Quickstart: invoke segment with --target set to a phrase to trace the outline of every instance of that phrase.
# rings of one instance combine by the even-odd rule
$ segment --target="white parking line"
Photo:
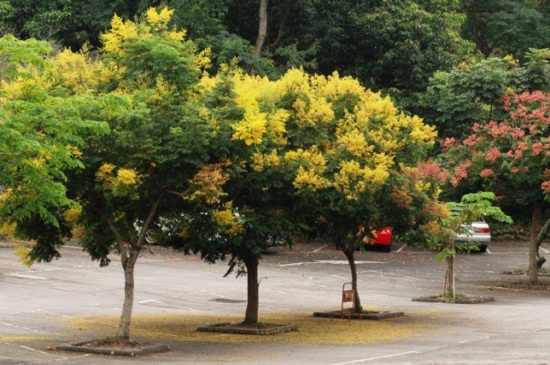
[[[24,273],[10,273],[9,276],[21,278],[26,279],[46,280],[48,280],[47,278],[39,276],[23,274]]]
[[[362,363],[366,362],[371,361],[382,359],[397,357],[412,354],[417,354],[420,352],[418,351],[411,351],[407,352],[376,357],[368,358],[361,359],[352,361],[334,364],[331,365],[346,365]]]
[[[406,247],[408,246],[406,244],[402,246],[395,252],[399,253]]]
[[[317,253],[329,245],[324,245],[322,246],[312,252]]]
[[[543,251],[545,253],[549,253],[549,251],[545,249],[541,246],[538,248]]]

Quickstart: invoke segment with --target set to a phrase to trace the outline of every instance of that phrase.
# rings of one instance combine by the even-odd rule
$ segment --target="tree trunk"
[[[251,259],[244,260],[247,272],[247,305],[244,323],[246,325],[254,325],[258,323],[259,301],[259,292],[258,269],[258,260],[255,258]]]
[[[287,0],[287,4],[285,13],[279,25],[277,36],[276,38],[271,45],[271,49],[272,51],[276,50],[279,46],[281,41],[284,34],[286,23],[289,17],[291,12],[292,4],[293,0]]]
[[[451,298],[456,298],[456,281],[454,269],[455,251],[455,243],[454,238],[451,238],[449,249],[454,253],[446,259],[447,264],[445,277],[445,281],[443,291],[443,296]]]
[[[529,258],[529,282],[534,284],[538,282],[538,250],[537,239],[539,234],[541,230],[542,220],[542,206],[540,202],[535,202],[533,206],[532,220],[531,225],[530,243]]]
[[[359,293],[357,289],[357,270],[355,261],[354,257],[355,249],[351,248],[352,249],[347,249],[343,251],[348,261],[351,273],[352,283],[352,288],[355,294],[354,299],[354,313],[362,313],[362,307],[360,298]]]
[[[537,250],[540,249],[542,242],[545,238],[550,230],[550,219],[548,219],[541,229],[539,233],[538,234],[536,243],[537,247]],[[538,260],[538,268],[540,269],[546,261],[545,257],[540,256]]]
[[[139,255],[140,249],[137,245],[131,245],[128,254],[121,255],[121,261],[124,272],[125,283],[124,294],[124,301],[119,326],[116,337],[128,342],[130,338],[130,329],[134,297],[134,274],[135,264]]]
[[[268,0],[261,0],[260,4],[259,13],[259,27],[258,36],[255,45],[255,53],[256,59],[259,59],[261,55],[261,51],[267,35],[267,20],[268,22],[267,14]],[[250,67],[249,75],[253,76],[255,73],[254,68],[254,64]]]

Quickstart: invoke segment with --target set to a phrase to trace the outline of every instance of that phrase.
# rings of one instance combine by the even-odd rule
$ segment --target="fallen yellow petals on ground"
[[[274,314],[267,314],[260,317],[260,322],[284,325],[297,325],[299,331],[274,335],[246,335],[197,332],[197,327],[223,323],[236,323],[244,320],[242,315],[211,314],[195,313],[150,314],[134,315],[132,322],[131,335],[133,339],[197,341],[239,343],[321,344],[326,345],[347,345],[389,342],[416,336],[428,335],[432,333],[446,321],[442,316],[431,312],[420,312],[402,317],[380,320],[359,320],[316,318],[312,316],[313,311],[309,313],[304,312],[296,313]],[[69,328],[81,331],[89,337],[106,337],[113,336],[116,332],[119,316],[82,316],[70,319],[68,323]]]

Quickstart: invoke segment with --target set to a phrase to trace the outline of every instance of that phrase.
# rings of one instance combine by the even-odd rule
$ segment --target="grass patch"
[[[196,341],[238,343],[262,343],[347,345],[371,343],[389,342],[418,335],[426,335],[430,328],[434,328],[443,323],[440,318],[418,313],[413,317],[409,316],[381,321],[351,321],[336,319],[314,318],[311,313],[276,314],[261,315],[260,321],[284,325],[289,324],[298,326],[298,332],[294,332],[269,336],[258,336],[201,332],[197,331],[198,327],[215,324],[243,321],[243,317],[239,315],[205,314],[192,314],[188,313],[137,315],[133,317],[131,333],[132,338],[146,339],[151,341],[166,340]],[[88,337],[99,338],[112,336],[116,332],[119,316],[82,316],[68,321],[68,328],[80,331]]]

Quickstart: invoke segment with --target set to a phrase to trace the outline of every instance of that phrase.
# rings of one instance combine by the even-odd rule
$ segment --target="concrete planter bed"
[[[331,311],[329,312],[315,312],[312,316],[316,317],[340,319],[366,320],[379,320],[398,317],[404,316],[403,312],[377,311],[364,311],[361,313],[353,313],[349,311]]]
[[[213,332],[229,334],[261,335],[272,335],[290,332],[294,331],[298,331],[298,327],[291,325],[283,325],[263,323],[253,326],[248,326],[241,323],[222,323],[197,328],[197,331],[206,332]]]
[[[92,340],[71,344],[61,345],[56,347],[54,350],[106,355],[133,357],[148,354],[170,351],[170,346],[162,344],[139,343],[135,342],[123,343],[106,340]]]
[[[439,296],[430,296],[426,297],[414,298],[411,300],[420,302],[441,303],[467,304],[477,304],[491,302],[495,301],[494,297],[482,296],[472,296],[460,295],[455,298],[451,298]]]

